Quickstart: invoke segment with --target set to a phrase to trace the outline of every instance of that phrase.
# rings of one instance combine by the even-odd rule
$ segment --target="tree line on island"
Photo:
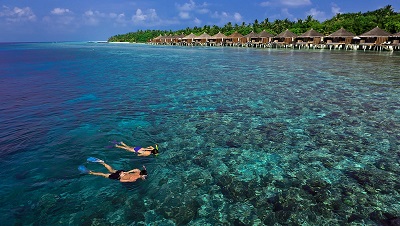
[[[278,34],[287,29],[297,34],[301,34],[312,28],[317,31],[326,35],[334,32],[341,28],[343,28],[355,34],[361,34],[368,31],[377,26],[391,33],[395,33],[400,31],[400,13],[394,11],[392,5],[388,5],[375,11],[369,11],[365,13],[350,13],[338,14],[332,18],[321,22],[315,19],[310,14],[305,20],[299,19],[296,21],[291,21],[288,19],[281,20],[277,19],[271,23],[268,18],[260,22],[256,19],[253,23],[232,24],[231,22],[226,23],[224,26],[220,27],[216,25],[205,25],[202,27],[198,27],[188,28],[174,31],[170,30],[139,30],[135,32],[130,32],[126,34],[121,34],[113,36],[108,39],[109,42],[146,42],[160,35],[176,35],[183,34],[187,35],[191,33],[198,35],[206,33],[212,36],[220,32],[228,36],[236,31],[242,35],[246,35],[253,31],[258,33],[264,30],[272,34]]]

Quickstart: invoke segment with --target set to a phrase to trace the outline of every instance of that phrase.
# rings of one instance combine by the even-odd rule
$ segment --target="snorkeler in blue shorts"
[[[156,145],[155,143],[155,147],[151,146],[145,148],[137,146],[138,147],[132,147],[127,145],[123,142],[118,142],[120,143],[115,144],[115,147],[119,148],[132,152],[138,153],[138,156],[148,156],[152,154],[156,156],[159,154],[158,147],[157,143]]]

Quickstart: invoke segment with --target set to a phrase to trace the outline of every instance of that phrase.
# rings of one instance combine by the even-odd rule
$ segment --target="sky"
[[[338,13],[351,13],[372,11],[391,4],[396,12],[400,12],[400,0],[256,0],[62,0],[0,0],[0,42],[75,41],[103,41],[114,35],[143,30],[174,30],[212,25],[222,26],[229,22],[233,24],[253,23],[256,19],[260,22],[267,18],[272,22],[277,19],[287,19],[294,21],[305,18],[309,15],[321,22],[334,16]]]

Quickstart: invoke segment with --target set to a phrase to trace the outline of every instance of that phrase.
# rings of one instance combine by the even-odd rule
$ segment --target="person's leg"
[[[134,148],[128,146],[128,147],[116,145],[115,147],[123,149],[131,152],[135,152]]]
[[[115,146],[115,147],[127,150],[129,150],[127,147],[118,145],[117,143]]]
[[[120,144],[126,147],[131,148],[131,147],[127,145],[123,142],[121,140]]]
[[[104,162],[101,162],[103,163],[99,163],[102,164],[109,172],[113,173],[117,171],[115,170],[109,165]]]
[[[110,174],[101,173],[99,172],[95,172],[89,171],[89,174],[98,176],[102,176],[106,178],[108,178]]]

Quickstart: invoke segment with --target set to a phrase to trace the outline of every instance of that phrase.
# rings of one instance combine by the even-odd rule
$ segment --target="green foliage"
[[[299,19],[295,22],[288,19],[280,20],[276,20],[272,22],[267,18],[260,22],[257,19],[252,23],[247,24],[244,22],[234,25],[230,22],[221,27],[214,25],[204,25],[203,27],[199,27],[187,28],[175,31],[159,30],[139,30],[135,32],[130,32],[126,34],[121,34],[113,36],[108,39],[109,42],[146,42],[160,35],[178,35],[183,34],[187,35],[191,33],[198,35],[204,34],[204,32],[210,35],[214,35],[220,32],[228,36],[236,31],[243,35],[249,34],[252,31],[258,33],[264,30],[272,34],[278,34],[288,29],[299,35],[307,31],[312,28],[317,31],[323,34],[328,35],[343,27],[345,29],[356,34],[361,34],[370,30],[377,26],[391,33],[395,33],[400,31],[400,13],[394,11],[392,5],[388,5],[375,11],[370,11],[363,13],[359,12],[355,13],[337,14],[332,18],[321,23],[310,15],[303,20]]]

